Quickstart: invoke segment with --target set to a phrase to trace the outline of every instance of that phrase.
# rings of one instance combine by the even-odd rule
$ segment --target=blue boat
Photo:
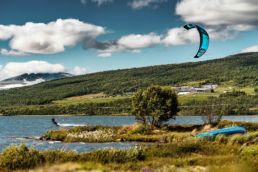
[[[210,137],[215,136],[221,134],[229,135],[234,134],[242,134],[246,133],[246,129],[242,127],[238,126],[233,126],[235,127],[232,127],[220,129],[215,130],[207,132],[202,133],[195,135],[198,137]]]

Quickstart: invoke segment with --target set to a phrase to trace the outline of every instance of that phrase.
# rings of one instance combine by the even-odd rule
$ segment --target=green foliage
[[[250,133],[247,133],[243,135],[234,135],[231,137],[229,137],[229,139],[228,143],[231,144],[241,144],[239,145],[248,144],[252,144],[257,142],[258,140],[258,132],[254,132]]]
[[[212,102],[210,102],[212,103],[202,107],[200,107],[199,112],[198,114],[202,115],[202,117],[204,124],[208,124],[213,125],[213,126],[218,125],[221,120],[223,115],[226,114],[227,114],[227,106],[216,106],[216,104]]]
[[[220,128],[235,126],[240,126],[245,127],[246,130],[250,132],[253,131],[257,131],[258,129],[258,123],[248,122],[234,121],[230,121],[224,120],[220,122],[218,126]]]
[[[55,163],[59,163],[75,161],[80,161],[80,158],[76,152],[70,151],[54,150],[48,150],[50,151],[45,151],[41,152],[41,154],[44,158],[44,163],[54,164]]]
[[[117,150],[113,149],[107,150],[99,150],[91,153],[87,153],[82,155],[82,160],[87,161],[99,162],[104,163],[121,163],[130,162],[134,162],[145,159],[145,156],[142,150],[137,148],[132,148],[128,150]]]
[[[50,131],[43,135],[41,139],[44,140],[53,140],[67,142],[80,142],[93,143],[112,142],[123,141],[123,142],[127,141],[140,142],[160,142],[167,143],[174,142],[178,142],[188,139],[186,138],[193,139],[187,131],[191,131],[195,128],[200,128],[200,125],[182,126],[175,128],[177,126],[164,126],[160,128],[153,127],[148,125],[134,124],[135,125],[113,127],[107,126],[94,126],[76,127],[71,129],[63,130],[64,129]],[[180,132],[173,132],[178,131]]]
[[[66,130],[59,130],[51,131],[44,135],[41,139],[52,140],[58,140],[68,142],[103,142],[132,141],[143,142],[174,143],[178,143],[186,141],[196,141],[196,138],[191,133],[191,131],[196,130],[201,130],[202,125],[165,125],[160,128],[157,128],[152,126],[135,124],[136,125],[122,126],[111,127],[109,126],[94,126],[78,127]],[[243,134],[231,135],[219,135],[215,137],[201,139],[201,140],[233,145],[238,144],[252,144],[258,142],[258,123],[244,122],[221,121],[217,127],[222,128],[234,126],[241,126],[247,129],[248,133]],[[72,136],[74,137],[67,137]]]
[[[11,146],[1,153],[0,160],[0,168],[8,169],[12,170],[19,169],[26,169],[33,168],[42,164],[44,160],[43,156],[37,151],[33,149],[29,149],[24,145],[22,145],[17,147],[15,146]]]
[[[246,171],[247,169],[251,171],[257,171],[257,161],[258,149],[257,144],[254,143],[250,145],[234,144],[235,145],[219,143],[218,140],[224,140],[228,136],[221,136],[220,138],[216,138],[217,142],[213,142],[196,139],[186,139],[166,144],[152,144],[144,145],[126,150],[118,150],[112,149],[100,150],[88,153],[78,153],[70,151],[45,151],[39,152],[32,149],[29,149],[24,146],[7,148],[0,156],[0,171],[8,171],[30,169],[30,171],[35,171],[30,168],[38,168],[34,170],[36,171],[99,171],[97,170],[108,171],[141,171],[145,170],[158,171],[209,171]],[[51,169],[47,169],[49,165],[55,165]],[[19,162],[16,157],[23,157],[23,159],[19,158]],[[29,163],[24,163],[20,164],[20,162],[31,162]],[[10,153],[16,156],[10,156],[9,153]],[[38,169],[41,165],[42,169]],[[14,154],[11,152],[17,152]],[[32,152],[29,155],[28,152]]]
[[[219,143],[223,143],[224,144],[228,143],[228,136],[224,135],[225,134],[220,134],[215,137],[215,142]]]
[[[131,110],[131,97],[127,96],[139,89],[144,89],[153,84],[165,86],[197,85],[208,83],[221,84],[230,83],[235,86],[235,89],[244,91],[250,94],[238,96],[230,96],[228,92],[217,98],[215,104],[227,104],[225,113],[226,115],[253,114],[257,114],[258,94],[255,95],[254,88],[256,88],[258,83],[257,73],[257,62],[258,58],[257,53],[250,53],[232,56],[227,58],[194,63],[188,63],[173,65],[154,66],[150,67],[102,72],[52,81],[26,87],[0,91],[0,114],[9,115],[46,115],[69,114],[101,115],[128,114]],[[179,115],[198,115],[201,107],[211,103],[209,97],[215,97],[224,91],[217,92],[217,89],[214,93],[208,93],[189,96],[179,96],[180,110]],[[103,96],[102,98],[88,98],[96,93]],[[87,97],[86,95],[92,95]]]
[[[60,141],[64,141],[67,135],[67,130],[52,130],[54,131],[49,131],[44,135],[42,139],[44,138],[44,140],[49,140]]]
[[[136,127],[130,131],[129,130],[129,134],[149,134],[153,131],[153,127],[148,125],[144,125],[138,124],[140,125],[136,125],[138,126]]]
[[[256,131],[257,132],[252,132],[244,134],[228,135],[218,135],[214,138],[213,138],[215,142],[220,143],[232,145],[251,145],[257,143],[258,139],[258,132]]]
[[[254,93],[258,95],[258,87],[253,90],[256,92]]]
[[[160,126],[162,123],[167,121],[175,116],[179,110],[178,107],[177,95],[176,94],[171,88],[162,88],[158,86],[151,86],[145,90],[141,90],[137,91],[133,97],[132,102],[132,114],[135,115],[136,119],[144,124],[150,124],[156,126]]]
[[[113,101],[103,102],[93,102],[73,104],[64,104],[66,105],[60,104],[36,105],[18,106],[4,107],[0,108],[0,114],[9,115],[48,115],[67,114],[71,114],[78,115],[76,114],[82,115],[80,114],[89,115],[107,115],[126,114],[130,111],[130,107],[131,99],[129,98],[124,98],[122,99],[114,99]]]
[[[246,94],[246,93],[242,91],[232,90],[234,91],[224,93],[219,96],[222,97],[227,97],[231,96],[232,97],[245,96]]]
[[[257,53],[250,53],[246,54],[241,54],[222,59],[211,60],[202,62],[155,66],[149,67],[102,72],[67,78],[43,83],[33,86],[0,91],[0,106],[27,105],[38,105],[49,104],[56,100],[60,100],[69,97],[103,92],[109,95],[120,95],[136,91],[140,88],[145,88],[151,85],[181,85],[188,82],[195,81],[203,81],[220,84],[222,82],[233,81],[236,85],[243,86],[249,85],[252,86],[256,86],[258,82],[257,68],[258,58]]]
[[[213,112],[213,114],[224,115],[241,115],[254,114],[258,113],[255,110],[254,112],[250,111],[251,108],[257,106],[258,102],[258,95],[250,96],[252,95],[244,95],[235,97],[231,96],[229,96],[223,95],[225,96],[215,97],[210,97],[206,100],[200,101],[190,101],[186,103],[181,107],[180,108],[180,115],[190,115],[194,114],[198,115],[203,114],[205,115],[210,114]]]
[[[81,142],[94,143],[99,142],[97,143],[104,142],[111,142],[115,140],[115,134],[113,130],[111,129],[100,129],[102,130],[88,131],[87,131],[68,133],[65,139],[65,142]]]
[[[46,164],[51,164],[69,162],[89,162],[112,163],[118,163],[135,162],[144,160],[145,156],[143,150],[138,148],[133,148],[126,150],[118,150],[114,149],[104,150],[98,150],[93,152],[80,154],[70,151],[61,151],[57,150],[53,151],[46,151],[40,152],[33,149],[29,149],[24,145],[19,146],[13,146],[9,147],[1,153],[0,160],[0,171],[7,170],[7,171],[12,170],[30,169]]]
[[[247,156],[251,156],[249,155],[256,157],[258,156],[258,145],[256,144],[257,145],[252,145],[248,147],[244,147],[241,151],[241,154]]]
[[[152,149],[150,149],[146,150],[146,153],[145,153],[147,157],[185,157],[190,154],[196,153],[204,155],[221,155],[225,154],[226,151],[228,155],[229,154],[235,154],[236,148],[237,147],[227,145],[223,145],[215,144],[214,143],[200,140],[199,141],[189,140],[179,142],[160,145],[156,145],[152,146]]]

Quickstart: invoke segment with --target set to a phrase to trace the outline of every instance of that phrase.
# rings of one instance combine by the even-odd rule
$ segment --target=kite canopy
[[[207,50],[209,46],[209,36],[208,34],[204,29],[197,25],[192,24],[188,24],[183,27],[188,30],[195,28],[198,30],[200,37],[200,44],[199,49],[197,53],[194,58],[198,58],[202,56]]]

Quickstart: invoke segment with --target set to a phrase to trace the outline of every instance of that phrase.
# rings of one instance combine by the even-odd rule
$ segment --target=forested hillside
[[[139,88],[144,88],[153,84],[177,86],[192,81],[203,81],[203,82],[220,84],[222,82],[232,81],[235,85],[242,86],[254,86],[258,85],[258,53],[249,53],[245,54],[241,54],[230,56],[225,58],[200,62],[153,66],[149,67],[128,69],[103,72],[96,73],[73,77],[47,82],[32,86],[2,91],[0,91],[0,106],[21,105],[37,105],[48,104],[55,100],[59,100],[68,97],[103,92],[109,95],[122,95],[129,92],[133,92]]]

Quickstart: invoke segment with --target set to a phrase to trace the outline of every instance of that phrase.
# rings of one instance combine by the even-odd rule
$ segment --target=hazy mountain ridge
[[[27,73],[17,76],[0,81],[0,89],[7,89],[20,87],[32,85],[37,84],[42,82],[54,80],[61,79],[68,77],[72,77],[73,76],[72,74],[60,72],[61,73],[33,73],[29,74]]]

